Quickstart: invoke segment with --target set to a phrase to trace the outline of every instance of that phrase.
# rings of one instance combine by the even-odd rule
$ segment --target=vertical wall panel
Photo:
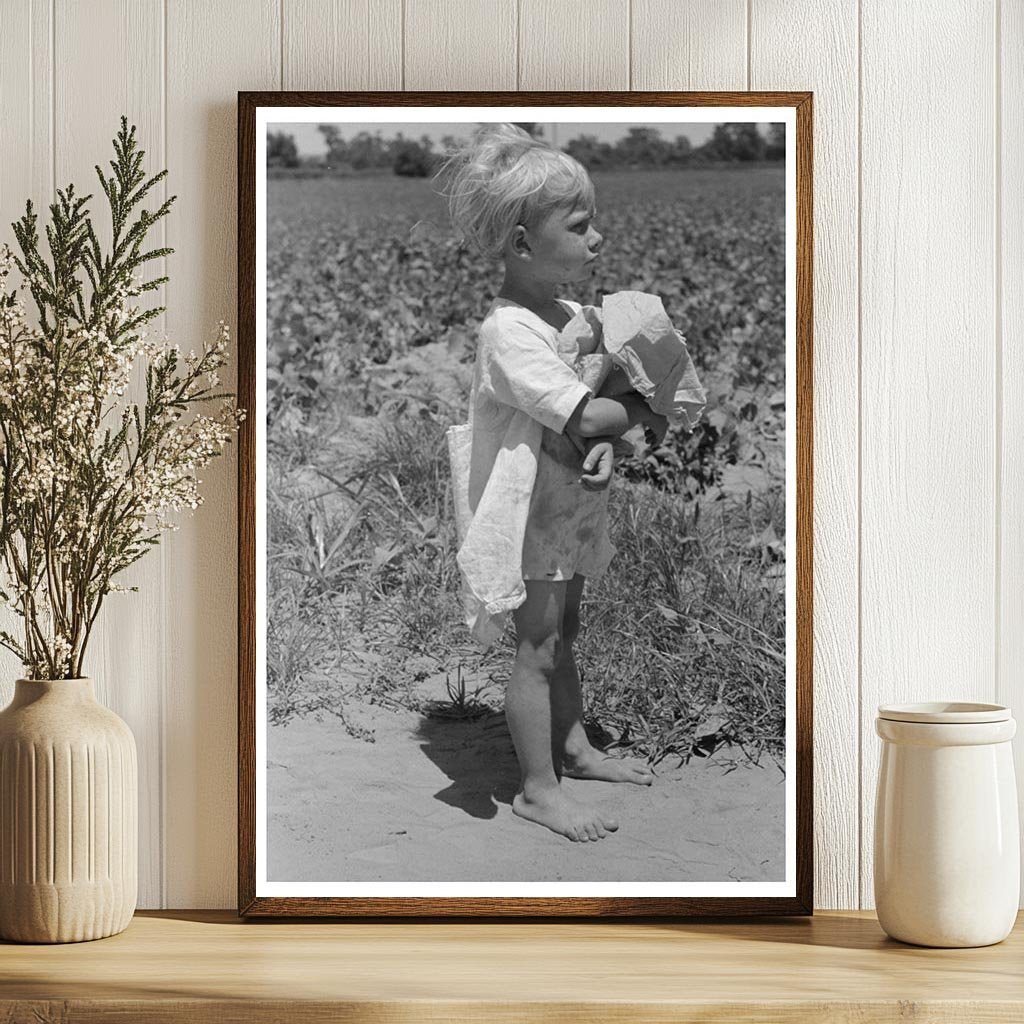
[[[0,138],[12,159],[0,160],[0,240],[14,241],[9,225],[30,195],[44,216],[55,183],[94,192],[92,210],[102,224],[105,203],[91,166],[106,163],[121,111],[137,124],[149,172],[169,166],[168,192],[180,196],[166,225],[168,333],[186,349],[214,335],[220,317],[235,326],[235,96],[238,89],[603,89],[719,89],[751,87],[816,91],[816,846],[817,906],[871,906],[872,822],[878,748],[872,723],[878,702],[968,696],[1024,706],[1024,445],[1024,204],[1017,184],[1024,176],[1024,6],[1012,0],[947,0],[931,5],[861,0],[862,113],[859,305],[851,237],[857,234],[856,80],[853,36],[856,5],[809,0],[790,5],[750,0],[749,40],[746,0],[555,0],[404,0],[370,0],[232,0],[214,5],[182,0],[7,0],[0,37]],[[231,907],[235,902],[236,464],[232,445],[203,475],[204,504],[122,581],[140,593],[110,596],[90,669],[107,701],[132,724],[141,750],[140,905]],[[860,536],[862,633],[859,761],[856,747],[856,532]],[[21,667],[0,651],[0,704],[6,703]],[[861,329],[860,436],[858,441],[856,322]],[[861,467],[861,521],[855,518],[858,461]],[[165,753],[161,752],[161,708],[166,684]],[[857,798],[864,827],[857,846]],[[161,842],[167,877],[161,892]]]
[[[630,88],[629,4],[620,0],[520,0],[519,29],[519,87],[524,90],[624,90]]]
[[[874,906],[871,857],[878,750],[873,725],[877,704],[895,701],[955,698],[989,700],[994,694],[995,597],[995,369],[993,187],[994,31],[992,3],[905,4],[894,0],[862,0],[862,360],[861,377],[862,731],[862,906]]]
[[[855,7],[822,0],[782,7],[767,0],[754,0],[751,22],[751,88],[814,91],[814,227],[815,251],[814,328],[815,339],[814,608],[815,902],[821,908],[845,908],[858,906],[859,818],[858,736],[857,471],[857,379],[858,333],[857,310],[857,19]]]
[[[283,89],[288,90],[400,90],[402,78],[402,0],[283,0]]]
[[[42,220],[53,197],[52,48],[51,0],[18,0],[4,5],[2,30],[0,34],[0,138],[6,158],[0,160],[0,242],[20,254],[11,224],[24,214],[26,200],[31,199],[37,214]],[[13,695],[14,681],[24,674],[19,658],[4,648],[0,648],[0,707],[6,706]],[[22,620],[5,607],[0,607],[0,628],[18,638]],[[34,317],[35,307],[30,295],[25,290],[22,294],[30,318]],[[16,271],[9,280],[9,287],[15,288],[20,281]]]
[[[632,76],[630,88],[638,90],[741,90],[747,88],[747,0],[632,0]],[[779,10],[778,22],[788,23],[785,10]],[[791,36],[787,41],[787,50],[793,46]]]
[[[403,87],[407,90],[511,90],[516,88],[516,0],[406,0],[403,42],[405,75]]]
[[[997,701],[1010,705],[1020,728],[1014,746],[1018,782],[1024,822],[1024,702],[1024,191],[1020,185],[1024,180],[1024,3],[1004,0],[1001,5],[1000,46],[1001,93],[998,192],[999,249],[997,253],[1001,285],[1001,375],[1002,414],[1001,433],[1001,534],[999,656]]]
[[[53,181],[52,72],[52,40],[50,0],[12,0],[3,7],[3,30],[0,34],[0,138],[6,158],[0,161],[0,241],[18,251],[10,223],[23,215],[26,200],[31,199],[38,212],[44,212],[50,200]]]
[[[167,592],[169,596],[165,633],[168,656],[166,791],[167,906],[176,907],[222,907],[235,905],[236,881],[237,538],[236,443],[201,473],[203,504],[170,536],[167,551]],[[234,0],[210,5],[196,0],[167,0],[167,141],[171,191],[179,196],[168,222],[168,243],[174,247],[168,289],[168,333],[186,349],[216,338],[218,320],[225,319],[236,333],[236,143],[237,91],[278,89],[281,79],[280,9],[276,0]],[[229,383],[236,379],[233,342],[231,362],[220,376]]]
[[[88,206],[100,243],[109,250],[112,234],[110,208],[95,171],[97,163],[108,175],[122,113],[136,126],[139,148],[146,151],[145,170],[151,176],[163,167],[162,85],[163,52],[161,0],[98,0],[88,4],[59,0],[55,7],[55,169],[58,188],[74,183],[77,195],[93,194]],[[163,754],[161,706],[165,680],[163,649],[164,594],[160,554],[151,552],[115,580],[121,587],[139,586],[139,593],[107,595],[89,641],[82,671],[95,679],[97,697],[127,721],[134,734],[139,754],[139,906],[159,907],[162,900],[162,832],[161,781]],[[141,366],[124,400],[145,404],[145,384]],[[138,297],[145,306],[161,305],[165,299],[162,290]],[[163,275],[163,259],[147,265],[147,280]],[[153,229],[144,249],[162,245],[162,228]],[[160,186],[152,194],[154,204],[164,198]],[[160,330],[159,320],[150,329]]]

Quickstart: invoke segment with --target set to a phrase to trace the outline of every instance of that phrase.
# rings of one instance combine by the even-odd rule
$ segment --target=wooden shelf
[[[87,1024],[102,1021],[236,1024],[245,1021],[375,1022],[497,1021],[503,1024],[724,1021],[735,1022],[873,1022],[914,1020],[971,1024],[1024,1021],[1024,918],[1004,943],[978,949],[934,950],[903,945],[886,938],[871,912],[821,912],[812,918],[736,921],[538,923],[241,921],[230,911],[139,912],[124,934],[95,942],[56,946],[0,944],[0,1020],[7,1024],[47,1021]]]

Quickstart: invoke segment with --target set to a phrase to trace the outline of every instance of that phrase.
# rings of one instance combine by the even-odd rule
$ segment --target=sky
[[[660,122],[596,123],[560,122],[556,125],[545,125],[542,137],[549,142],[554,139],[560,146],[572,139],[584,134],[596,135],[599,141],[613,143],[626,135],[630,127],[650,127],[658,129],[667,141],[673,141],[678,134],[686,135],[695,147],[704,143],[714,130],[715,124],[705,123]],[[401,132],[408,138],[418,139],[425,134],[431,137],[439,149],[441,140],[445,135],[466,136],[469,125],[465,122],[458,123],[414,122],[381,124],[363,123],[338,123],[339,133],[347,140],[362,131],[368,131],[372,134],[379,129],[383,138],[390,138]],[[277,123],[268,125],[268,132],[284,132],[293,136],[299,153],[304,156],[325,154],[327,150],[316,124]]]

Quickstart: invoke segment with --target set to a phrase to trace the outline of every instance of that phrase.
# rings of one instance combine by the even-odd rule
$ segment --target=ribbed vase
[[[119,717],[96,701],[91,678],[52,680],[17,680],[12,703],[0,713],[0,939],[37,943],[77,942],[105,937],[126,929],[137,902],[137,761],[135,741],[130,729]]]

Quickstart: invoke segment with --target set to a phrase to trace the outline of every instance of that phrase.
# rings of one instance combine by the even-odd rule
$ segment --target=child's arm
[[[484,320],[479,332],[478,371],[481,392],[489,393],[499,402],[522,411],[556,433],[563,433],[569,418],[582,400],[590,396],[591,390],[579,379],[574,371],[551,347],[546,337],[531,323],[524,323],[516,311],[504,309]]]
[[[633,427],[641,423],[650,427],[653,433],[662,437],[667,429],[667,419],[653,411],[640,396],[633,393],[618,398],[596,397],[582,400],[576,407],[565,426],[566,433],[571,431],[584,437],[619,437]]]
[[[486,319],[480,330],[481,388],[488,387],[498,401],[523,410],[554,432],[585,437],[617,437],[639,423],[648,424],[654,431],[667,429],[667,421],[653,412],[638,394],[632,393],[619,398],[593,397],[589,389],[550,347],[545,338],[533,327],[506,313],[502,318]]]

